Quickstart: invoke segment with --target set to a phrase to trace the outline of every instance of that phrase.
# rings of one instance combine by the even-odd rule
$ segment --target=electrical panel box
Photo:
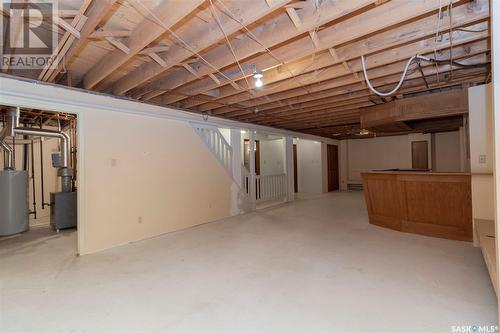
[[[51,158],[52,156],[52,165],[55,169],[56,168],[62,167],[62,163],[61,154],[60,152],[54,152],[56,153],[52,153]]]
[[[55,193],[51,193],[51,226],[57,230],[62,229],[73,228],[77,226],[77,192],[59,192]]]

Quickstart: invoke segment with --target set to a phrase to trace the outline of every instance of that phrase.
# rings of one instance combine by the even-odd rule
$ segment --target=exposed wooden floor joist
[[[487,82],[491,76],[490,59],[489,0],[434,0],[418,1],[330,0],[320,1],[273,0],[185,0],[174,5],[168,0],[80,0],[76,1],[60,0],[59,30],[59,44],[53,55],[59,66],[35,71],[8,69],[12,74],[140,99],[148,103],[185,109],[209,116],[216,116],[338,138],[351,137],[360,131],[359,114],[361,109],[416,93],[427,93]],[[426,62],[413,64],[401,89],[391,97],[381,98],[368,90],[359,58],[364,55],[372,85],[383,91],[390,90],[400,80],[405,62],[414,54],[422,54],[436,60],[461,62],[460,66],[442,63],[438,65]],[[255,72],[263,73],[263,88],[256,88],[253,76]]]

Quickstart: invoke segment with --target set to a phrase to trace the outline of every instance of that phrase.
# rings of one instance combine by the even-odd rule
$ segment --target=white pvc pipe
[[[430,59],[426,57],[419,55],[413,55],[407,62],[404,69],[403,74],[399,82],[396,87],[392,90],[388,92],[381,92],[376,90],[372,85],[368,77],[364,56],[361,56],[361,61],[365,80],[370,90],[374,93],[378,95],[383,97],[392,95],[399,90],[402,84],[407,73],[409,67],[412,62],[416,59],[427,61],[430,61]]]

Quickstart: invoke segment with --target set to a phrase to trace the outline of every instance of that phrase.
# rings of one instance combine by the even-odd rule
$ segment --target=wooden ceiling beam
[[[328,106],[326,105],[313,111],[305,112],[292,112],[286,115],[282,114],[269,115],[268,119],[254,120],[253,122],[263,125],[286,126],[293,124],[300,124],[305,121],[309,122],[314,121],[319,121],[323,123],[326,123],[340,119],[339,117],[351,112],[355,107],[361,105],[358,103],[352,103],[340,108],[335,104]],[[465,81],[474,82],[482,82],[482,77],[476,74],[473,78],[469,77],[461,77],[445,84],[439,85],[435,82],[432,83],[432,88],[421,90],[426,86],[421,82],[417,85],[405,89],[405,92],[410,93],[412,92],[430,90],[438,88],[443,88],[455,86],[460,86],[461,83]],[[371,106],[367,104],[366,106]]]
[[[97,39],[101,39],[107,37],[128,37],[131,35],[131,31],[125,30],[105,30],[101,28],[99,28],[91,34],[90,34],[89,38]]]
[[[58,52],[64,55],[55,59],[54,64],[51,68],[47,68],[46,73],[43,77],[38,79],[46,81],[53,82],[62,69],[67,67],[76,55],[80,53],[86,44],[90,35],[94,32],[96,28],[107,16],[115,4],[116,0],[101,0],[97,1],[93,1],[84,13],[87,19],[80,31],[80,39],[76,39],[71,42],[64,45],[64,52]]]
[[[162,59],[158,54],[153,52],[150,52],[146,54],[158,64],[163,67],[167,67],[168,65],[165,60]]]
[[[289,17],[297,29],[300,29],[301,25],[302,27],[302,22],[294,7],[288,7],[287,6],[286,11]]]
[[[275,90],[269,90],[268,98],[263,98],[263,94],[258,95],[259,99],[247,100],[240,95],[236,95],[231,98],[221,99],[201,106],[195,109],[201,112],[212,110],[213,113],[218,115],[233,111],[239,107],[248,108],[254,107],[271,102],[282,101],[292,97],[306,95],[323,90],[347,85],[355,83],[359,83],[359,80],[350,75],[340,75],[345,70],[340,66],[330,68],[317,76],[312,76],[315,74],[306,74],[306,78],[303,81],[312,83],[306,86],[300,86],[294,82],[288,82],[289,86],[285,84],[277,86]],[[391,74],[400,73],[405,66],[407,58],[414,54],[410,48],[407,55],[403,49],[397,59],[374,56],[367,60],[367,66],[369,70],[370,79]],[[473,47],[455,47],[453,51],[454,57],[465,57],[484,52],[487,48],[487,44],[486,40],[481,40],[476,43],[470,44]],[[448,58],[444,56],[450,52],[447,46],[442,46],[444,60]],[[228,106],[222,106],[217,102],[221,102],[225,105],[234,105],[234,107]],[[354,66],[360,67],[359,63]],[[391,60],[395,60],[395,62],[390,62]]]
[[[352,99],[367,98],[375,95],[370,91],[366,89],[345,93],[343,89],[338,89],[338,94],[325,98],[293,105],[292,103],[293,111],[283,107],[266,110],[262,108],[258,115],[235,113],[226,114],[226,116],[239,117],[239,120],[246,121],[255,121],[262,117],[275,115],[288,114],[298,114],[302,110],[312,110],[314,108],[335,103],[343,103]],[[398,81],[401,75],[397,74],[373,80],[373,84],[380,90],[385,91],[392,89]],[[408,76],[399,92],[404,94],[414,90],[413,86],[421,89],[422,78],[417,75]],[[428,81],[432,83],[436,82],[436,67],[430,66],[423,71]],[[485,72],[487,69],[457,69],[458,77],[474,75],[479,72]],[[439,68],[441,77],[448,73],[444,66]],[[439,78],[443,80],[444,78]]]
[[[328,89],[305,96],[297,96],[285,101],[294,107],[309,106],[317,105],[317,100],[321,105],[323,100],[331,100],[333,103],[338,98],[343,99],[341,98],[359,97],[367,94],[376,97],[371,92],[355,83],[352,83],[347,85],[335,88]],[[383,90],[391,90],[401,77],[401,73],[391,74],[392,75],[378,77],[372,80],[372,84],[379,87]],[[284,110],[281,105],[276,102],[273,102],[268,104],[260,105],[261,114],[268,114],[278,113]],[[246,121],[253,121],[256,116],[244,110],[230,112],[229,115],[236,116],[243,116],[239,119]],[[416,82],[421,80],[421,77],[417,75],[410,75],[405,82]],[[435,75],[435,72],[430,72],[430,75]],[[379,98],[381,103],[386,102]],[[310,103],[315,103],[312,105],[308,104]]]
[[[418,21],[407,24],[398,28],[383,32],[365,39],[358,40],[355,42],[344,45],[338,49],[338,52],[331,48],[324,52],[307,57],[286,65],[290,71],[283,70],[281,67],[274,68],[265,72],[264,79],[267,87],[272,83],[280,81],[279,86],[285,80],[290,78],[290,72],[303,74],[313,72],[329,66],[337,64],[350,59],[357,59],[363,54],[370,54],[409,43],[409,42],[421,40],[424,37],[435,37],[435,27],[431,23],[435,22],[435,17],[427,17]],[[472,10],[466,6],[459,6],[454,9],[454,16],[456,19],[452,25],[455,27],[461,27],[479,23],[478,20],[487,20],[489,13],[488,11],[487,0],[482,0]],[[231,96],[240,93],[227,86],[222,86],[219,93],[220,98]],[[198,100],[188,99],[182,103],[182,107],[188,109],[201,104]],[[357,81],[362,81],[362,75],[356,72],[353,75]],[[446,32],[450,29],[446,23],[442,27],[441,32]],[[349,66],[344,66],[344,72],[348,74]],[[290,79],[296,84],[301,80]],[[317,74],[310,74],[314,76]]]
[[[398,28],[383,32],[376,35],[347,44],[339,48],[339,52],[332,48],[325,52],[312,55],[285,65],[290,71],[285,70],[280,66],[266,71],[264,79],[267,85],[290,78],[291,73],[303,74],[316,71],[345,61],[359,58],[363,54],[371,54],[419,40],[435,36],[435,27],[431,24],[435,21],[435,17],[427,17],[420,20],[405,25]],[[454,22],[453,27],[464,27],[476,24],[482,20],[487,20],[489,15],[487,0],[482,0],[472,10],[466,6],[454,7]],[[226,85],[219,88],[219,98],[228,97],[240,93]],[[202,104],[199,99],[193,98],[189,98],[182,102],[181,107],[189,109]],[[449,28],[448,24],[444,24],[440,32],[447,32]],[[206,89],[213,88],[213,85],[209,85]],[[363,77],[357,73],[360,81]],[[350,69],[347,65],[346,73]],[[414,33],[418,30],[418,34]]]
[[[43,68],[38,77],[39,80],[53,82],[59,73],[53,70],[55,66],[57,66],[58,62],[63,61],[68,51],[75,41],[75,40],[83,38],[80,32],[87,22],[88,17],[84,15],[87,11],[93,0],[85,0],[78,10],[71,23],[69,24],[61,18],[56,18],[55,21],[66,27],[66,31],[63,35],[53,53],[51,56],[51,60],[47,66]],[[73,33],[70,31],[73,30]]]
[[[332,111],[332,107],[336,107],[336,104],[333,104],[329,107],[324,105],[324,109],[319,112],[308,112],[308,115],[304,117],[298,117],[295,111],[290,112],[286,114],[270,115],[257,119],[251,121],[251,122],[268,126],[277,126],[285,128],[287,124],[302,124],[324,117],[322,121],[326,122],[332,119],[327,119],[336,117],[347,109],[351,109],[353,108],[347,105],[343,111],[340,107],[333,116],[328,116]],[[429,89],[421,89],[424,87],[424,83],[420,80],[416,80],[406,81],[402,90],[405,93],[411,93],[429,90],[430,91],[437,88],[443,89],[454,86],[460,86],[464,82],[480,83],[484,81],[484,75],[478,72],[478,69],[467,69],[461,70],[454,81],[438,85],[437,82],[432,82],[432,87]],[[235,120],[241,121],[242,120],[236,117]],[[384,87],[376,86],[379,88],[386,88]],[[279,124],[280,119],[283,123]],[[428,75],[431,77],[432,73]],[[357,102],[354,99],[353,102]]]
[[[293,97],[302,96],[328,89],[334,88],[359,82],[350,75],[338,76],[345,70],[340,66],[340,73],[337,65],[331,68],[320,75],[311,79],[312,83],[306,86],[305,88],[300,86],[293,88],[294,82],[289,82],[289,86],[283,85],[276,88],[280,92],[269,93],[272,91],[270,86],[268,98],[265,99],[262,92],[258,95],[259,99],[247,100],[242,99],[242,95],[235,95],[230,98],[222,99],[217,101],[226,104],[239,104],[232,107],[228,106],[215,108],[203,107],[196,108],[199,111],[206,111],[212,109],[213,113],[218,115],[237,110],[239,107],[250,108],[276,101],[283,101]],[[372,68],[369,73],[371,79],[392,74],[400,73],[404,66],[408,57],[414,54],[404,49],[400,52],[408,52],[409,55],[401,56],[396,56],[399,61],[391,62],[386,58],[379,57],[376,55],[367,59],[367,64],[368,68]],[[473,55],[487,50],[487,42],[484,40],[475,41],[473,38],[474,43],[470,43],[467,47],[459,47],[458,45],[453,49],[454,59]],[[441,46],[443,59],[447,59],[449,51],[448,46]],[[358,63],[353,65],[360,69],[360,64]],[[309,79],[312,74],[306,74]],[[374,64],[378,66],[373,68]],[[428,55],[433,56],[433,54]]]
[[[285,44],[273,50],[273,54],[281,60],[286,63],[300,59],[313,53],[353,41],[367,35],[386,30],[391,26],[400,25],[410,20],[416,21],[419,15],[430,16],[439,6],[439,1],[416,2],[418,1],[406,2],[394,1],[327,27],[317,32],[321,46],[319,50],[312,49],[309,35]],[[263,71],[279,65],[274,58],[264,54],[240,63],[244,65],[254,65]],[[209,80],[202,80],[178,89],[185,95],[195,95],[214,88]],[[169,104],[179,101],[178,97],[164,96],[162,103]],[[419,35],[419,28],[408,31],[408,38]],[[433,32],[428,32],[429,28],[424,29],[427,34],[435,33],[435,18],[433,18]],[[162,83],[156,83],[146,87],[154,90]],[[233,65],[225,72],[235,72],[235,66]],[[371,48],[377,47],[377,43],[370,43]],[[221,65],[227,66],[233,63],[228,62]],[[400,43],[402,38],[400,34],[397,39]],[[386,13],[398,13],[390,16]],[[183,79],[182,84],[189,82]],[[480,0],[482,5],[485,0]],[[170,88],[176,88],[173,84]],[[471,11],[475,11],[474,7]]]
[[[171,1],[163,1],[152,11],[157,18],[145,17],[131,33],[129,37],[125,38],[122,42],[131,50],[127,54],[121,50],[116,50],[109,53],[86,74],[83,79],[83,85],[85,89],[91,89],[127,62],[146,47],[165,33],[166,33],[166,28],[170,28],[195,10],[204,0],[185,0],[175,2],[175,7]],[[161,26],[157,20],[161,20],[162,24]]]
[[[313,121],[306,121],[306,120],[299,123],[291,124],[279,124],[279,122],[275,122],[270,125],[271,126],[289,130],[295,130],[302,127],[309,128],[317,128],[322,125],[325,126],[325,123],[319,124]],[[336,120],[332,120],[328,125],[336,126],[355,123],[359,123],[360,116],[359,115],[359,108],[357,113],[353,110],[353,114],[348,114],[341,116]]]
[[[54,19],[55,23],[65,30],[67,32],[74,36],[74,37],[79,39],[80,37],[80,31],[77,29],[71,24],[65,21],[63,18],[55,16]]]
[[[243,39],[232,41],[232,45],[239,60],[243,64],[242,60],[266,50],[260,45],[262,44],[269,48],[306,33],[320,26],[368,6],[373,2],[369,0],[360,0],[356,1],[346,0],[342,0],[334,2],[326,1],[322,2],[319,8],[316,8],[316,1],[309,0],[306,7],[300,10],[299,14],[302,24],[298,30],[290,20],[287,13],[283,13],[277,17],[265,22],[261,25],[251,30],[253,34],[259,42],[256,42],[253,37],[245,34]],[[146,93],[153,92],[160,90],[171,90],[194,81],[192,77],[186,73],[179,72],[177,73],[171,73],[148,85],[142,88],[132,92],[132,96],[141,96]],[[213,49],[203,56],[212,64],[219,69],[235,64],[234,58],[225,45],[222,45]],[[204,76],[215,72],[214,69],[207,66],[202,66],[199,71],[200,75]],[[230,77],[241,78],[238,67],[236,65],[236,74],[233,72],[225,71]],[[277,59],[273,59],[272,65],[278,65]],[[206,78],[206,82],[202,80],[205,83],[211,83],[210,78]],[[246,75],[252,74],[252,70],[247,70]],[[149,98],[155,97],[153,93]],[[310,47],[310,41],[308,41],[308,47]],[[259,67],[260,70],[264,69]]]
[[[309,108],[289,110],[291,111],[287,113],[271,114],[265,115],[253,121],[272,121],[275,117],[279,117],[286,116],[290,121],[290,117],[297,117],[314,115],[319,113],[323,113],[324,110],[328,110],[332,112],[335,110],[341,110],[341,111],[352,108],[352,105],[356,105],[356,107],[373,106],[373,102],[369,101],[368,97],[359,98],[347,99],[340,103],[336,103],[334,102],[313,107]],[[263,112],[261,111],[255,115],[261,114]],[[237,116],[234,117],[237,119]],[[226,117],[230,117],[229,115]]]
[[[125,45],[120,39],[113,37],[105,37],[105,41],[106,40],[112,45],[116,48],[121,51],[127,55],[130,55],[131,51],[130,48]]]
[[[6,16],[9,16],[9,36],[11,45],[17,45],[19,41],[22,37],[24,17],[22,16],[23,11],[15,10],[12,13],[12,15],[9,15],[12,3],[10,4],[4,1],[0,5],[3,9],[3,12],[7,14]],[[2,64],[2,71],[8,73],[12,70],[9,65],[8,61],[6,64]],[[3,44],[5,41],[6,36],[1,36],[2,40],[1,42],[2,46],[0,52],[3,56]],[[12,54],[13,53],[15,54],[17,48],[13,48]],[[19,3],[27,2],[24,0]],[[6,8],[8,4],[9,6],[8,9]],[[1,23],[4,24],[4,22]]]
[[[317,115],[304,115],[297,119],[293,119],[289,117],[282,116],[274,118],[264,122],[268,124],[273,124],[273,126],[286,126],[296,124],[303,126],[304,122],[311,124],[315,121],[340,121],[347,117],[347,118],[351,118],[354,116],[359,116],[359,110],[364,107],[374,106],[373,104],[366,102],[360,103],[353,104],[347,108],[343,107],[332,107],[328,109],[324,109],[324,113]]]
[[[194,54],[183,45],[180,41],[178,45],[173,45],[171,49],[166,52],[167,62],[169,66],[165,67],[158,66],[154,63],[147,63],[142,65],[114,84],[113,90],[115,94],[122,95],[131,89],[152,79],[163,73],[171,67],[183,62]],[[264,0],[255,0],[246,4],[243,12],[239,10],[241,6],[241,2],[234,2],[226,7],[232,12],[241,12],[239,23],[226,15],[219,15],[224,32],[229,36],[239,31],[242,27],[250,24],[273,12],[289,2],[291,0],[277,0],[273,1],[272,6],[268,6]],[[199,21],[187,24],[179,28],[176,33],[192,48],[192,51],[199,52],[223,40],[224,36],[219,27],[217,21],[213,19],[207,22]],[[191,73],[186,73],[181,71],[180,73],[186,74],[192,79]],[[171,38],[176,42],[179,42],[173,37]],[[213,1],[216,5],[218,1]]]
[[[335,112],[332,112],[333,108],[324,106],[326,107],[322,110],[317,110],[306,114],[298,115],[293,114],[287,115],[273,115],[259,120],[251,121],[259,125],[270,126],[287,127],[295,124],[300,127],[305,123],[310,123],[316,121],[322,122],[323,124],[327,124],[332,121],[337,121],[339,117],[353,111],[351,106],[335,108]],[[438,88],[438,87],[443,89],[447,87],[458,87],[461,83],[466,81],[479,83],[484,81],[481,77],[476,75],[476,76],[472,78],[470,77],[457,79],[450,83],[438,86],[437,84],[433,84],[432,88],[427,90],[432,90]],[[413,88],[412,91],[425,92],[426,90],[424,84],[420,84],[419,88]],[[231,118],[234,119],[239,121],[239,118]]]
[[[260,107],[258,113],[242,110],[224,115],[240,121],[258,122],[267,120],[271,120],[275,117],[279,117],[284,114],[291,115],[299,113],[304,109],[312,110],[314,106],[306,105],[301,108],[291,103],[289,107],[282,106],[277,109],[266,109],[265,106]],[[360,87],[354,87],[352,85],[338,89],[331,89],[330,93],[333,97],[318,100],[319,103],[315,106],[328,104],[329,102],[334,103],[342,100],[366,96],[368,101],[369,96],[375,96],[365,89]],[[395,84],[399,81],[401,74],[394,74],[372,80],[372,84],[382,90],[389,90],[393,88]],[[400,90],[405,93],[422,90],[421,85],[422,81],[420,76],[416,74],[410,74]],[[460,78],[462,78],[462,72],[464,76],[471,76],[478,72],[483,72],[487,69],[460,69]],[[430,66],[424,70],[431,83],[436,79],[436,68]],[[441,74],[442,85],[446,87],[444,76],[447,74],[445,66],[440,66],[439,70]]]

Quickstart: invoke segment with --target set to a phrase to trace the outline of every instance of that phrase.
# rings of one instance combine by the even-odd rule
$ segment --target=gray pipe
[[[14,132],[17,134],[32,136],[49,137],[53,137],[61,139],[61,157],[62,163],[61,167],[65,168],[69,168],[69,153],[70,137],[66,133],[58,131],[51,130],[30,128],[22,127],[15,127]]]
[[[62,164],[58,171],[58,174],[61,178],[62,192],[72,192],[72,180],[73,172],[71,168],[69,168],[69,157],[70,137],[65,133],[61,131],[56,131],[50,130],[29,128],[19,127],[15,127],[13,131],[17,134],[32,136],[51,137],[55,137],[61,139],[61,156]]]
[[[48,130],[23,127],[19,127],[19,116],[20,108],[11,109],[10,117],[11,123],[9,123],[12,129],[13,135],[18,134],[30,136],[51,137],[59,138],[61,142],[61,158],[62,164],[58,171],[58,174],[61,178],[62,192],[72,192],[72,182],[73,170],[69,166],[69,160],[70,138],[67,134],[61,131]]]
[[[13,170],[13,148],[3,141],[0,141],[0,148],[4,149],[6,151],[7,155],[7,162],[5,166],[4,167],[5,170]]]
[[[5,126],[0,133],[0,148],[4,149],[6,151],[7,155],[7,163],[4,167],[5,170],[12,170],[14,169],[13,162],[13,149],[11,146],[4,142],[5,138],[10,134],[12,133],[13,135],[13,126],[12,117],[7,117],[7,121]]]

